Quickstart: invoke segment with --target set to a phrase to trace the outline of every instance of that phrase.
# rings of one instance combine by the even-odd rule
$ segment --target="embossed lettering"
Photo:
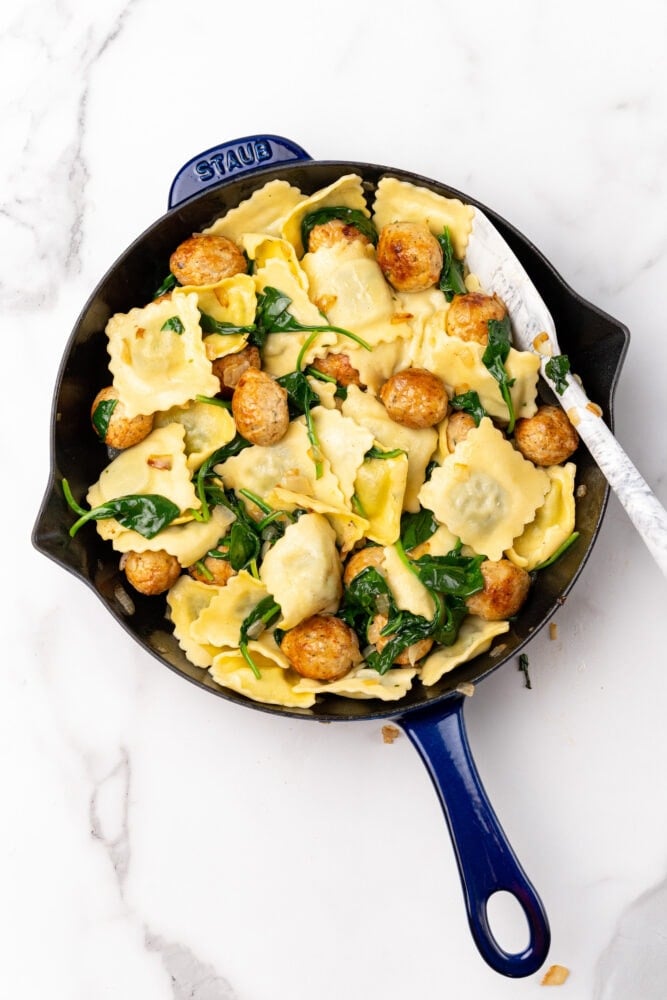
[[[236,154],[233,150],[229,150],[227,154],[227,167],[230,172],[235,169],[241,169],[241,164]]]
[[[255,155],[251,143],[249,143],[245,146],[238,146],[238,154],[239,158],[244,165],[249,166],[255,162]]]
[[[267,140],[260,140],[255,143],[255,150],[258,162],[268,160],[272,158],[273,153],[270,142]]]
[[[214,171],[210,163],[206,160],[200,160],[195,165],[195,172],[200,180],[204,182],[210,181],[215,176]]]
[[[271,160],[274,155],[270,140],[262,139],[216,153],[209,158],[200,160],[195,164],[194,169],[197,178],[204,183],[208,183],[218,175],[223,177],[235,170],[242,170],[255,164]]]
[[[221,176],[224,176],[226,172],[224,162],[224,156],[222,153],[218,153],[211,157],[211,159],[218,171]]]

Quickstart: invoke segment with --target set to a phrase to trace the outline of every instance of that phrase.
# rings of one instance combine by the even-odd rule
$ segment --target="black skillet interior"
[[[557,563],[539,573],[526,604],[509,630],[489,652],[459,667],[428,689],[417,683],[400,704],[329,697],[311,709],[284,708],[251,702],[234,692],[220,688],[206,671],[188,662],[171,633],[163,598],[145,598],[131,590],[132,611],[128,613],[125,578],[118,568],[118,556],[90,525],[71,539],[67,533],[74,519],[62,496],[60,481],[67,477],[75,497],[81,500],[109,460],[107,452],[96,440],[89,423],[90,405],[97,391],[110,381],[104,329],[111,315],[149,302],[167,273],[170,253],[184,238],[201,229],[271,179],[283,178],[310,194],[345,173],[356,172],[362,175],[371,205],[375,184],[388,174],[479,206],[491,219],[517,255],[541,293],[555,320],[562,351],[570,357],[573,371],[580,375],[590,397],[602,407],[604,418],[611,425],[613,397],[630,336],[624,326],[575,294],[527,239],[493,211],[467,195],[418,175],[373,164],[313,161],[271,168],[213,188],[170,211],[141,235],[112,266],[92,294],[75,325],[61,365],[54,396],[50,478],[32,536],[35,547],[92,588],[115,619],[150,653],[192,682],[224,698],[272,713],[327,721],[382,718],[447,699],[461,682],[477,682],[516,654],[550,618],[573,585],[593,545],[607,501],[607,482],[582,444],[573,458],[577,465],[577,484],[585,487],[585,495],[578,500],[576,529],[581,538]],[[542,395],[548,400],[550,391],[544,385]]]

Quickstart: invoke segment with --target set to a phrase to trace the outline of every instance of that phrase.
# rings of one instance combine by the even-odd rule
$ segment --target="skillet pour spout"
[[[108,458],[90,431],[89,408],[95,393],[109,381],[105,326],[110,316],[150,300],[167,272],[170,253],[182,240],[203,229],[269,181],[282,178],[308,195],[350,172],[360,174],[370,204],[379,179],[389,175],[479,207],[503,235],[539,290],[555,320],[561,346],[613,427],[612,400],[630,335],[624,326],[577,295],[529,240],[488,207],[437,181],[387,166],[346,161],[312,161],[299,145],[280,136],[249,136],[215,147],[187,162],[171,186],[169,211],[137,238],[108,270],[83,308],[68,342],[56,383],[51,426],[51,466],[49,480],[32,536],[34,547],[94,590],[104,607],[133,640],[165,666],[209,693],[252,709],[309,721],[394,720],[407,734],[426,765],[440,799],[452,837],[473,938],[484,960],[500,974],[513,977],[530,975],[544,962],[549,948],[548,923],[541,902],[514,855],[486,797],[465,734],[461,685],[475,685],[516,655],[556,611],[576,581],[595,542],[607,503],[609,486],[583,444],[575,455],[579,493],[575,527],[580,539],[557,562],[540,572],[526,603],[503,638],[503,645],[456,668],[431,687],[416,684],[396,708],[376,700],[359,700],[330,696],[308,709],[261,704],[217,685],[208,672],[189,662],[173,636],[162,600],[127,592],[117,553],[92,530],[68,536],[73,517],[62,495],[61,480],[66,477],[75,496],[81,496],[99,476]],[[530,927],[530,945],[518,955],[507,954],[496,942],[488,925],[487,902],[494,891],[508,891],[519,901]],[[545,401],[552,401],[546,384],[541,389]]]

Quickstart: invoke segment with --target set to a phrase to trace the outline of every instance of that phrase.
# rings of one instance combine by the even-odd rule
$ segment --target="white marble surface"
[[[132,643],[84,587],[31,548],[30,534],[46,482],[51,393],[67,337],[89,292],[126,244],[164,211],[171,178],[182,162],[219,141],[264,131],[290,136],[317,157],[390,163],[444,180],[494,207],[533,239],[576,290],[627,324],[633,334],[616,399],[617,436],[664,504],[667,500],[665,333],[667,94],[664,60],[666,17],[663,2],[541,3],[341,2],[324,10],[307,2],[178,5],[171,0],[103,0],[97,4],[6,1],[1,14],[2,118],[0,284],[5,362],[2,367],[5,559],[4,666],[0,675],[2,996],[15,998],[185,1000],[397,1000],[451,996],[464,1000],[542,997],[539,973],[519,982],[503,979],[482,963],[468,932],[453,854],[429,779],[406,737],[385,746],[377,724],[303,725],[230,705],[185,683]],[[554,935],[549,959],[572,970],[561,992],[572,1000],[662,1000],[667,994],[667,676],[664,647],[666,582],[613,496],[597,546],[557,620],[558,639],[539,634],[530,645],[531,691],[510,663],[483,683],[466,708],[476,760],[499,817],[546,906]]]

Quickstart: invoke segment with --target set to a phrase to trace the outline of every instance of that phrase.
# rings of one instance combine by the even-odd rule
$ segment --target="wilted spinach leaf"
[[[509,317],[505,316],[503,320],[489,320],[487,324],[488,328],[488,343],[482,358],[483,363],[499,384],[502,397],[508,407],[509,419],[507,430],[508,435],[513,432],[515,421],[514,408],[509,390],[516,380],[508,376],[505,365],[511,346],[511,327]]]
[[[567,388],[567,376],[570,371],[570,363],[568,355],[556,355],[548,360],[545,366],[545,373],[554,383],[556,390],[560,396]]]
[[[458,260],[455,256],[448,227],[445,227],[442,234],[437,237],[443,253],[443,264],[439,284],[439,288],[444,294],[447,301],[451,301],[456,294],[465,294],[467,290],[465,284],[463,274],[463,262]]]
[[[111,417],[118,403],[118,399],[106,399],[100,401],[95,408],[92,417],[92,423],[98,437],[101,441],[105,441],[108,430]]]
[[[310,233],[315,226],[325,224],[333,220],[342,220],[345,224],[355,226],[373,245],[377,244],[378,234],[373,222],[362,211],[344,206],[328,206],[316,210],[305,215],[301,224],[301,235],[303,247],[307,251]]]
[[[474,389],[464,393],[455,395],[450,400],[450,404],[454,409],[468,413],[473,417],[478,427],[482,418],[487,415],[485,410],[482,405],[478,394]]]

